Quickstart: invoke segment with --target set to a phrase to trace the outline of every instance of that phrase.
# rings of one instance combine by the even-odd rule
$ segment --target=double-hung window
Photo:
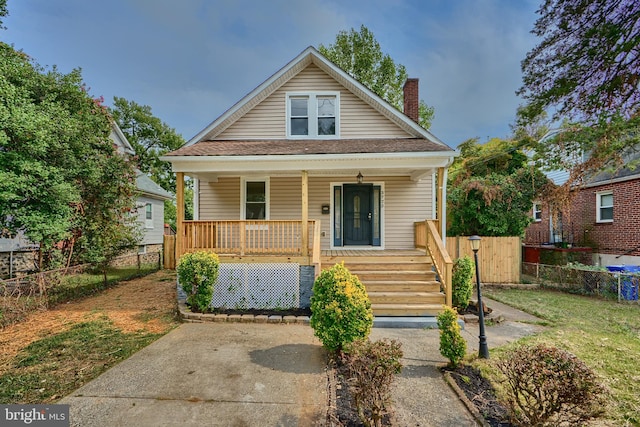
[[[532,208],[533,214],[533,220],[536,222],[540,222],[542,219],[542,209],[540,204],[538,203],[533,203],[533,210]]]
[[[153,205],[150,203],[146,203],[145,208],[145,228],[153,228]]]
[[[243,180],[242,195],[242,199],[243,219],[252,220],[262,220],[269,219],[268,208],[269,210],[269,181],[266,179],[248,179]]]
[[[596,222],[601,223],[613,222],[613,191],[607,191],[605,192],[600,192],[596,193]]]
[[[339,92],[320,92],[316,93],[287,93],[287,136],[290,138],[312,138],[327,139],[339,136]]]

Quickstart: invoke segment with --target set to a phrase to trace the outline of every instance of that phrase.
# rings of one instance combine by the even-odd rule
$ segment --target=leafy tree
[[[178,149],[185,143],[183,137],[172,128],[154,115],[150,106],[138,104],[134,101],[130,101],[119,97],[114,97],[114,104],[110,111],[118,125],[133,147],[136,154],[138,168],[149,176],[165,190],[174,193],[176,192],[176,179],[169,162],[160,160],[160,157],[168,152]],[[193,219],[193,192],[191,180],[185,180],[185,219]],[[170,224],[175,230],[176,224],[176,208],[173,201],[165,201],[164,222]]]
[[[403,112],[403,86],[407,78],[407,73],[404,65],[396,64],[388,54],[383,54],[379,44],[372,33],[366,26],[362,25],[359,32],[352,28],[349,32],[343,30],[339,32],[334,43],[326,47],[321,44],[318,49],[322,54],[354,78],[399,110]],[[434,115],[434,109],[421,100],[419,106],[419,125],[426,129],[430,128]]]
[[[175,193],[176,189],[175,176],[171,170],[170,162],[161,161],[159,157],[184,145],[185,141],[175,130],[153,115],[151,107],[146,105],[140,105],[133,101],[129,101],[124,98],[114,97],[114,104],[111,110],[111,114],[134,149],[137,158],[138,168],[149,176],[165,190]]]
[[[7,0],[0,0],[0,17],[6,17],[8,14],[8,12],[6,4]],[[7,28],[3,26],[3,21],[4,20],[0,19],[0,29],[4,29]]]
[[[573,170],[573,178],[567,185],[578,183],[587,174],[614,163],[621,164],[625,156],[640,143],[640,103],[640,56],[637,51],[640,44],[640,2],[628,0],[544,0],[538,12],[540,16],[531,32],[543,40],[522,61],[523,85],[518,92],[529,104],[518,112],[522,120],[532,122],[546,111],[555,111],[551,119],[568,121],[556,138],[546,141],[540,154],[553,164],[562,164],[568,154],[576,151],[589,153],[589,163],[579,163]]]
[[[496,139],[491,140],[484,145],[479,145],[477,139],[471,139],[460,145],[461,156],[457,158],[452,166],[448,189],[449,235],[521,236],[531,220],[530,211],[534,200],[542,193],[548,184],[548,179],[535,167],[528,164],[528,158],[515,142]]]
[[[55,266],[60,259],[58,249],[65,248],[68,259],[73,255],[81,261],[104,262],[136,242],[135,222],[130,213],[135,207],[135,172],[132,164],[116,152],[109,137],[111,126],[110,118],[100,99],[93,99],[86,91],[79,69],[65,75],[55,69],[46,71],[27,56],[4,43],[0,43],[0,218],[5,234],[14,235],[21,230],[32,242],[40,244],[41,252],[40,268]]]

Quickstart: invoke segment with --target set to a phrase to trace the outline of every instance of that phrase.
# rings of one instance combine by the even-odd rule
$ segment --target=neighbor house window
[[[610,191],[606,192],[602,192],[596,193],[596,199],[597,209],[596,214],[597,218],[597,222],[603,223],[604,222],[613,222],[613,192]]]
[[[146,203],[145,208],[145,227],[148,228],[153,228],[153,207],[151,203]]]
[[[339,92],[321,93],[295,93],[287,94],[287,136],[293,138],[332,138],[338,136],[339,132]]]
[[[533,210],[533,218],[535,222],[540,222],[542,219],[542,209],[540,204],[539,203],[535,203],[534,202],[532,212]]]
[[[243,218],[249,220],[263,220],[268,219],[268,202],[269,184],[268,180],[261,180],[245,179],[243,186]]]

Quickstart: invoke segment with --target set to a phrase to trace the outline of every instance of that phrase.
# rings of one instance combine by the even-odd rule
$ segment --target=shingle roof
[[[173,195],[165,190],[152,180],[145,174],[138,170],[136,172],[136,185],[138,190],[148,195],[156,196],[162,199],[173,199]]]
[[[244,156],[267,155],[300,155],[331,154],[389,153],[412,152],[439,152],[449,149],[440,144],[421,138],[401,138],[396,139],[348,139],[326,140],[216,140],[201,141],[190,146],[185,146],[166,155],[167,157],[180,156]]]

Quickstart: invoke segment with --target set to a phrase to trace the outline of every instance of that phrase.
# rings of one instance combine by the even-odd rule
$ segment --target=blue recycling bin
[[[640,266],[616,265],[611,265],[606,268],[612,272],[621,273],[621,295],[624,300],[638,300],[638,293],[640,282]]]

